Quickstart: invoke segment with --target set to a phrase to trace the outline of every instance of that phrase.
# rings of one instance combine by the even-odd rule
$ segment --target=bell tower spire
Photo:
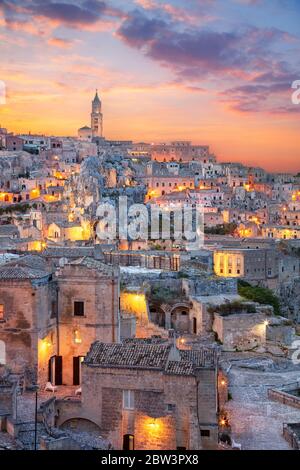
[[[98,95],[98,89],[96,89],[96,92],[94,100],[92,102],[91,124],[92,133],[92,137],[103,137],[103,122],[102,105],[101,101]]]

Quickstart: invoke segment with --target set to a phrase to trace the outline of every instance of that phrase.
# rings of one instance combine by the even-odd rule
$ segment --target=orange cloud
[[[71,48],[74,43],[70,40],[56,37],[52,37],[48,39],[47,43],[51,46],[57,47],[60,48],[67,49]]]

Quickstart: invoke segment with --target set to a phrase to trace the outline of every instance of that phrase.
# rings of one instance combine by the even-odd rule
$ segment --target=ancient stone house
[[[92,258],[85,257],[72,261],[57,272],[58,304],[58,318],[59,332],[58,345],[59,355],[62,359],[62,383],[70,385],[80,384],[80,364],[93,342],[100,340],[104,342],[114,342],[119,340],[119,287],[118,268],[112,267]]]
[[[53,286],[52,276],[45,268],[40,258],[31,256],[25,256],[0,267],[0,336],[1,362],[16,373],[25,374],[25,384],[28,385],[36,382],[38,373],[38,350],[39,342],[52,327],[51,310],[51,293]]]
[[[109,440],[115,449],[157,450],[190,449],[215,449],[218,441],[217,355],[214,349],[204,348],[198,351],[178,350],[173,343],[155,340],[129,340],[121,344],[105,344],[97,341],[93,344],[82,366],[83,381],[82,386],[82,402],[57,402],[58,424],[64,428],[69,425],[83,431],[92,423],[98,426],[102,437]]]
[[[80,258],[60,268],[54,274],[42,257],[29,255],[12,261],[0,267],[0,362],[15,373],[25,374],[25,386],[39,383],[42,387],[48,381],[58,385],[79,385],[81,381],[81,362],[88,351],[92,342],[98,340],[110,342],[119,341],[119,283],[118,270],[92,258]]]

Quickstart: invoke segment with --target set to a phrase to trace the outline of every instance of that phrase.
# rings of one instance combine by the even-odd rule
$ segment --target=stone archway
[[[156,305],[152,304],[149,308],[150,318],[151,321],[160,327],[165,328],[167,328],[166,323],[166,313],[164,309],[160,305]]]
[[[165,319],[165,326],[163,326],[167,329],[173,329],[181,333],[190,332],[189,317],[189,313],[191,305],[189,302],[179,302],[173,305],[167,304],[162,304],[159,306],[160,310],[164,315]],[[184,322],[181,317],[186,317]]]
[[[170,309],[171,323],[171,327],[176,331],[182,334],[186,333],[190,333],[191,328],[190,323],[189,313],[190,311],[190,303],[188,302],[179,302],[179,303],[172,305]]]
[[[85,418],[73,418],[66,420],[61,426],[60,424],[60,429],[73,431],[80,432],[87,432],[96,436],[99,436],[101,433],[100,428],[97,424],[90,420]]]

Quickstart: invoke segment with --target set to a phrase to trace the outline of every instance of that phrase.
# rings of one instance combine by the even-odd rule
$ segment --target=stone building
[[[119,289],[118,268],[114,268],[92,258],[80,258],[65,265],[57,274],[58,302],[57,306],[59,330],[58,345],[58,355],[61,359],[46,358],[46,371],[42,370],[42,363],[40,369],[40,374],[42,378],[42,372],[47,373],[48,360],[56,369],[61,367],[60,380],[56,381],[69,385],[79,385],[81,381],[80,366],[92,343],[97,340],[105,342],[115,342],[119,340]],[[55,372],[53,377],[49,377],[55,382]]]
[[[262,228],[262,236],[266,238],[289,240],[295,239],[293,240],[299,240],[300,238],[300,226],[280,225],[267,224],[269,225],[264,225]]]
[[[87,257],[67,262],[54,273],[50,262],[38,256],[27,255],[0,266],[0,354],[1,362],[15,373],[25,375],[25,385],[31,385],[37,382],[42,385],[49,381],[54,384],[79,385],[81,380],[80,364],[88,351],[91,343],[97,340],[112,342],[119,340],[119,284],[118,269],[104,264],[97,260]]]
[[[115,449],[155,450],[216,449],[218,442],[218,412],[221,405],[218,400],[217,367],[217,355],[215,349],[204,348],[198,351],[178,350],[173,343],[149,340],[133,340],[120,344],[106,344],[98,342],[93,344],[82,366],[83,383],[82,388],[82,402],[57,402],[57,424],[64,428],[70,423],[80,431],[92,423],[97,425],[102,436],[111,442]]]
[[[214,163],[216,159],[210,152],[209,146],[203,145],[193,145],[188,141],[176,141],[169,143],[155,144],[150,146],[150,151],[152,159],[157,161],[164,162],[176,161],[179,162],[187,162],[196,161],[206,163],[210,162]]]
[[[241,278],[247,281],[263,284],[271,288],[276,288],[279,282],[292,280],[299,277],[300,267],[299,261],[296,257],[287,255],[275,248],[235,248],[230,247],[214,250],[214,271],[217,276],[231,278]]]
[[[22,259],[10,262],[0,267],[0,343],[2,351],[2,364],[13,370],[14,373],[25,375],[25,384],[29,385],[37,382],[38,372],[38,346],[43,337],[51,326],[51,304],[52,276],[47,270],[41,259],[37,257],[26,256]]]
[[[89,240],[91,235],[90,229],[88,224],[86,224],[79,222],[57,221],[49,224],[47,232],[47,238],[53,242],[58,243],[68,241],[72,241]]]

